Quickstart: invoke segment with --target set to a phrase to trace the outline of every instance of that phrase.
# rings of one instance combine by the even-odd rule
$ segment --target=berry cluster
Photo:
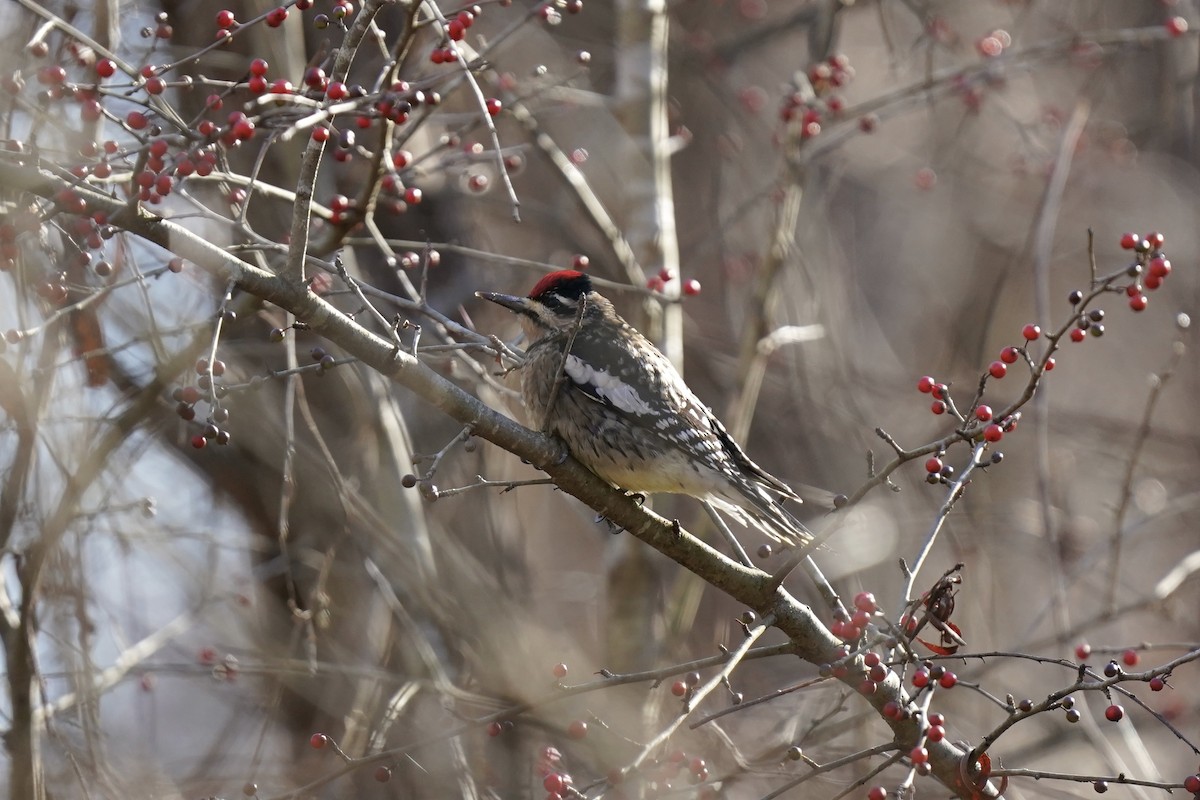
[[[210,441],[220,445],[227,445],[231,437],[229,431],[220,427],[229,421],[229,410],[220,403],[227,390],[217,379],[225,375],[227,365],[217,358],[210,363],[207,359],[200,359],[195,363],[196,384],[174,388],[171,395],[176,404],[176,414],[186,422],[192,422],[197,418],[196,405],[203,400],[210,409],[200,432],[194,434],[189,441],[195,449],[203,449]]]
[[[676,277],[673,271],[663,266],[658,273],[647,280],[646,286],[651,292],[662,293],[668,284]],[[701,283],[695,279],[688,279],[682,283],[681,290],[684,295],[691,296],[698,295],[701,291]]]
[[[847,643],[858,641],[878,611],[878,607],[874,595],[869,592],[860,592],[854,597],[853,604],[855,610],[849,618],[836,617],[829,627],[832,634]]]
[[[785,96],[780,111],[780,118],[787,128],[789,137],[798,137],[802,142],[821,134],[822,123],[827,119],[840,117],[845,109],[845,102],[837,92],[854,78],[854,70],[845,54],[836,54],[810,67],[807,74],[808,86],[797,86]]]
[[[1126,296],[1131,311],[1142,312],[1149,303],[1145,292],[1157,290],[1171,273],[1172,266],[1163,249],[1165,238],[1162,233],[1154,232],[1144,236],[1128,232],[1120,238],[1120,247],[1134,252],[1134,261],[1125,268],[1094,281],[1088,292],[1076,289],[1069,293],[1068,300],[1072,308],[1072,316],[1055,332],[1047,333],[1036,323],[1027,323],[1020,331],[1020,344],[1005,345],[981,377],[969,413],[960,412],[951,397],[949,384],[924,375],[917,382],[918,391],[932,396],[931,411],[934,415],[951,414],[960,425],[955,435],[942,441],[924,463],[927,483],[947,483],[954,479],[955,469],[944,461],[948,447],[959,441],[971,441],[994,445],[1017,428],[1021,415],[1018,402],[999,414],[982,401],[988,381],[1005,379],[1013,365],[1023,361],[1030,370],[1026,399],[1031,397],[1041,379],[1056,366],[1055,353],[1064,337],[1076,343],[1104,335],[1106,314],[1102,308],[1088,308],[1091,302],[1105,293],[1118,293]],[[1004,455],[994,451],[987,462],[972,462],[972,468],[999,463]],[[1038,342],[1046,342],[1040,353],[1032,351]]]

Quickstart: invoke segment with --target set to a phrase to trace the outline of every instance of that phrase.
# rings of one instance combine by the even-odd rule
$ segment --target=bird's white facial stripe
[[[639,393],[636,388],[604,370],[590,366],[574,355],[568,355],[565,364],[566,375],[574,382],[590,389],[593,393],[624,412],[645,415],[653,413],[653,408]]]

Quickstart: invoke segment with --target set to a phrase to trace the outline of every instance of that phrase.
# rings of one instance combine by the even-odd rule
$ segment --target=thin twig
[[[1184,343],[1177,339],[1172,346],[1172,352],[1164,369],[1158,374],[1152,376],[1151,387],[1126,465],[1121,487],[1121,494],[1113,520],[1113,528],[1110,539],[1111,558],[1107,584],[1107,594],[1104,607],[1113,612],[1116,606],[1118,583],[1122,550],[1125,517],[1133,495],[1133,480],[1144,447],[1149,438],[1152,420],[1164,387],[1172,376],[1186,350]]]
[[[652,739],[644,745],[638,754],[630,763],[627,769],[631,771],[635,770],[656,750],[665,743],[706,696],[719,686],[724,685],[729,676],[748,654],[754,643],[774,624],[774,615],[767,615],[760,620],[758,627],[751,630],[737,648],[730,652],[722,669],[705,683],[699,686],[689,695],[682,711]]]
[[[746,566],[753,567],[751,559],[727,525],[709,501],[703,501],[702,505],[718,530],[725,539],[736,557]]]
[[[562,353],[555,375],[555,380],[545,408],[541,430],[544,434],[563,384],[567,378],[566,367],[575,339],[582,325],[587,303],[587,295],[582,295],[579,300],[579,306],[571,329],[568,334],[566,343]]]

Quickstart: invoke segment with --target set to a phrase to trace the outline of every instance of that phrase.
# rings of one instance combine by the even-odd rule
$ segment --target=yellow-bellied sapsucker
[[[651,342],[619,316],[610,301],[593,290],[589,277],[577,271],[558,271],[542,278],[527,297],[481,292],[477,295],[509,309],[519,315],[528,343],[522,374],[522,394],[533,425],[564,440],[572,455],[600,477],[624,490],[640,493],[679,493],[703,499],[782,542],[803,543],[812,539],[807,529],[780,505],[779,497],[800,501],[793,490],[753,462],[727,432],[724,426],[688,387],[671,363]]]

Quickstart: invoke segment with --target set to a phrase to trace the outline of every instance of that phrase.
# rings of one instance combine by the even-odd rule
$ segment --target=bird
[[[617,313],[611,301],[594,290],[590,277],[576,270],[560,270],[541,277],[527,297],[481,291],[475,294],[518,315],[527,344],[521,369],[521,394],[533,428],[558,436],[577,460],[610,484],[633,494],[679,493],[705,501],[779,543],[794,546],[811,542],[812,533],[781,505],[782,500],[801,501],[796,492],[750,459],[711,410],[695,395],[666,356]]]

